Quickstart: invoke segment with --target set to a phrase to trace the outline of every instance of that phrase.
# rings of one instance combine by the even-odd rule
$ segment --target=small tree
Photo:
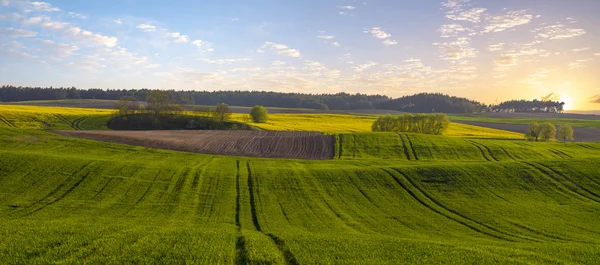
[[[540,136],[541,126],[536,122],[534,122],[529,125],[529,129],[526,135],[527,140],[532,141],[538,141]]]
[[[221,103],[216,105],[215,109],[212,113],[213,118],[218,121],[222,123],[226,120],[231,116],[232,112],[228,105],[224,103]]]
[[[574,140],[573,134],[573,130],[571,126],[566,124],[565,125],[561,125],[559,129],[558,134],[559,139],[563,140],[563,142],[566,142],[568,140]]]
[[[119,115],[124,116],[133,115],[138,108],[139,110],[139,107],[134,97],[126,96],[124,97],[123,97],[115,104],[115,108],[119,111]]]
[[[551,123],[547,122],[541,125],[540,133],[539,137],[544,141],[550,141],[556,137],[556,127]]]
[[[258,123],[265,123],[268,119],[268,112],[266,108],[265,107],[256,105],[257,106],[252,107],[250,114],[249,114],[253,122]]]
[[[147,108],[148,110],[153,112],[157,116],[166,112],[169,112],[171,102],[168,95],[166,91],[157,90],[153,90],[149,92],[149,93],[146,100],[148,105]]]

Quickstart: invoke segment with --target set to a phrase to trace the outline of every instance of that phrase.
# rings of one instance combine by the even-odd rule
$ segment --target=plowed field
[[[331,159],[334,155],[334,149],[335,137],[326,135],[316,132],[292,132],[270,131],[158,131],[53,131],[63,135],[103,141],[156,148],[199,153],[225,155],[248,156],[274,158],[319,159]]]

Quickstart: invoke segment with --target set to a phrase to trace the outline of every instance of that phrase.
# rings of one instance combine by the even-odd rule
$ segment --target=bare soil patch
[[[169,131],[154,130],[152,131],[52,131],[62,135],[81,138],[155,148],[173,150],[209,154],[274,158],[315,159],[316,160],[333,159],[335,150],[335,137],[315,132],[251,131]]]
[[[515,132],[520,133],[525,133],[528,129],[529,125],[525,124],[514,124],[494,123],[486,122],[464,121],[453,121],[453,122],[471,125],[503,130]],[[595,142],[600,141],[600,128],[591,128],[573,127],[575,142]],[[557,129],[558,132],[558,126]]]

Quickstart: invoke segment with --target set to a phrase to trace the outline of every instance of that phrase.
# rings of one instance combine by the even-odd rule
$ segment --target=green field
[[[468,128],[454,137],[411,134],[350,132],[336,134],[336,159],[315,161],[216,156],[153,149],[69,138],[34,129],[38,115],[30,114],[30,123],[13,109],[12,114],[0,113],[8,122],[0,126],[0,264],[82,263],[301,264],[486,264],[490,263],[533,264],[600,264],[600,143],[533,143],[520,140],[482,138],[506,138],[483,129],[491,137],[474,137]],[[57,109],[44,108],[39,113],[66,129],[71,128],[57,113],[69,121],[85,115],[88,126],[99,127],[100,116],[110,113],[66,114]],[[313,124],[309,130],[323,128]]]

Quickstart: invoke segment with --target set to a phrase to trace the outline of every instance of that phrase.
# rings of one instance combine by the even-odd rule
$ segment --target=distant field
[[[600,248],[600,144],[592,143],[534,143],[506,140],[462,139],[454,137],[387,133],[351,133],[338,135],[337,159],[319,161],[203,155],[115,144],[65,137],[43,131],[0,127],[0,264],[78,263],[84,261],[89,263],[234,264],[388,264],[392,263],[429,264],[597,264]]]
[[[0,126],[20,128],[63,130],[75,129],[80,130],[107,130],[107,121],[115,114],[115,110],[82,108],[49,107],[29,106],[0,105]],[[378,116],[366,115],[332,114],[270,114],[268,123],[262,124],[251,123],[247,114],[233,114],[232,119],[237,121],[244,122],[264,130],[289,131],[309,131],[327,133],[370,132],[372,124]],[[452,123],[445,135],[455,137],[478,138],[494,138],[523,139],[523,134],[481,127]]]
[[[550,122],[556,125],[568,124],[574,127],[591,128],[600,128],[600,115],[567,114],[546,114],[526,113],[484,113],[486,114],[468,115],[459,115],[453,114],[449,116],[452,121],[467,121],[482,122],[495,123],[518,124],[529,124],[533,122]]]

